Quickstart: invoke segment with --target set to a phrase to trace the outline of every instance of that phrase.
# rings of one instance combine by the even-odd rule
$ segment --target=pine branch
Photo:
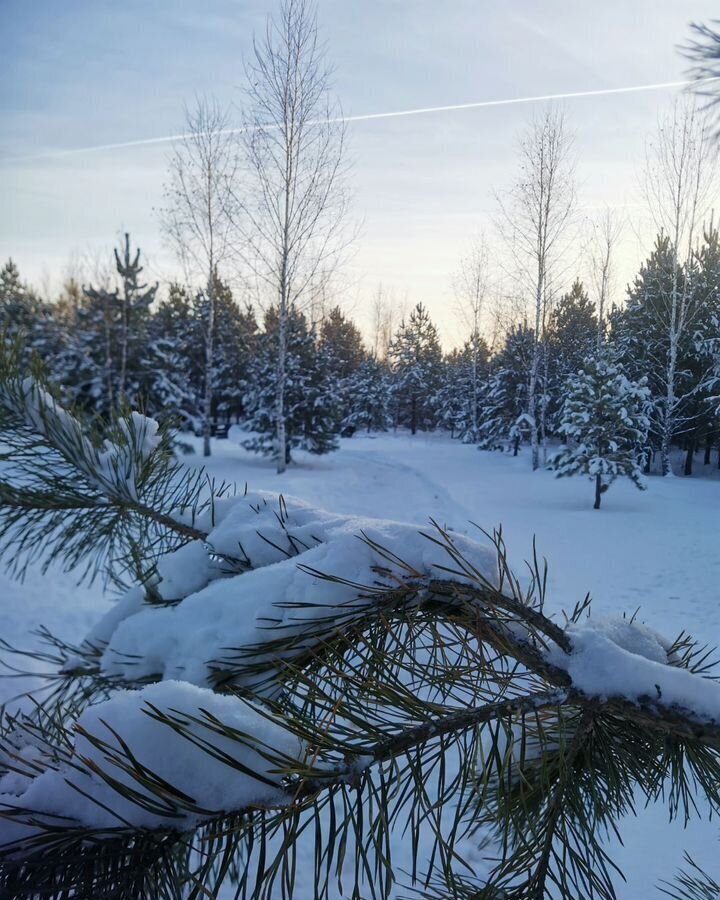
[[[22,375],[18,345],[1,345],[0,350],[0,441],[10,448],[0,456],[4,464],[0,481],[0,549],[15,574],[22,576],[29,564],[39,561],[44,568],[61,559],[66,569],[81,568],[81,577],[93,578],[100,573],[121,583],[125,573],[148,573],[157,557],[188,540],[204,540],[206,531],[196,526],[201,518],[211,517],[214,501],[230,489],[225,485],[216,485],[202,472],[190,473],[172,458],[170,433],[138,413],[123,412],[107,423],[84,424],[78,416],[64,409],[53,397],[41,371],[35,366],[31,375]]]

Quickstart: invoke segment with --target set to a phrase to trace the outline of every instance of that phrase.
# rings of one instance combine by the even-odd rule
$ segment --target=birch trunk
[[[213,391],[214,338],[215,316],[215,290],[214,279],[211,274],[207,286],[208,308],[205,354],[205,372],[203,418],[203,455],[208,458],[211,454],[211,426]]]

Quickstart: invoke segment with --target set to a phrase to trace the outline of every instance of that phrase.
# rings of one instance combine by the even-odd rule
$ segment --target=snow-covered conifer
[[[705,465],[709,464],[712,446],[720,440],[720,340],[720,235],[716,226],[711,222],[704,232],[702,245],[694,255],[689,270],[690,289],[693,295],[692,304],[697,309],[692,338],[683,362],[685,376],[690,386],[683,404],[679,438],[685,449],[684,475],[692,475],[695,452],[704,445]]]
[[[192,429],[199,434],[202,427],[202,380],[204,371],[203,344],[201,325],[188,290],[177,283],[171,283],[166,297],[158,303],[149,325],[149,336],[147,353],[150,381],[146,402],[148,413],[158,417],[168,417],[176,421],[180,427]]]
[[[348,433],[363,430],[368,432],[375,431],[386,431],[392,424],[389,408],[390,375],[386,366],[371,357],[361,363],[356,370],[339,382],[339,391],[344,417],[341,424],[341,430]]]
[[[43,302],[31,288],[21,278],[18,268],[11,258],[0,270],[0,334],[4,334],[7,340],[12,341],[22,334],[23,354],[26,360],[35,352],[43,358],[50,358],[56,350],[57,330],[54,325],[49,304]]]
[[[418,303],[407,319],[402,321],[389,350],[389,357],[394,378],[393,390],[396,424],[409,429],[414,435],[418,429],[429,430],[435,427],[436,421],[435,397],[440,384],[442,361],[442,355],[437,330],[423,304]]]
[[[112,290],[106,285],[82,287],[85,299],[77,314],[78,333],[70,336],[70,354],[76,358],[93,360],[96,371],[91,383],[77,384],[76,389],[85,399],[86,403],[94,402],[93,411],[107,416],[111,409],[128,402],[136,406],[142,403],[149,389],[146,357],[150,309],[158,287],[139,283],[139,275],[144,270],[140,262],[140,248],[131,253],[129,235],[125,234],[122,248],[114,250],[115,268],[121,285]]]
[[[477,443],[480,438],[481,413],[480,408],[488,373],[489,350],[485,341],[478,332],[474,332],[461,348],[448,354],[443,361],[442,382],[435,399],[438,424],[447,429],[464,443]]]
[[[286,319],[286,336],[284,424],[285,431],[286,463],[291,461],[291,449],[300,448],[319,455],[336,449],[340,423],[340,401],[336,379],[332,379],[326,354],[319,350],[303,314],[292,308]],[[247,449],[274,457],[278,451],[276,405],[278,371],[276,346],[278,322],[277,310],[273,308],[266,313],[263,334],[258,337],[256,354],[251,363],[244,403],[247,414],[245,428],[252,434],[242,443]]]
[[[548,361],[543,371],[547,373],[547,383],[544,387],[546,430],[551,436],[556,434],[564,398],[564,386],[568,377],[579,370],[587,357],[593,354],[597,344],[598,328],[595,306],[580,280],[576,279],[567,293],[563,295],[551,313],[544,338],[544,351]]]
[[[599,509],[602,495],[617,477],[626,476],[640,489],[644,488],[640,455],[645,444],[649,422],[644,410],[650,393],[644,381],[635,382],[628,379],[621,366],[602,359],[587,358],[579,371],[568,379],[559,432],[565,436],[567,443],[551,458],[549,465],[559,476],[586,475],[595,481],[595,509]]]
[[[325,352],[330,370],[333,374],[342,379],[346,378],[356,371],[367,357],[360,332],[353,322],[343,314],[340,308],[336,306],[324,317],[320,325],[319,346]]]
[[[526,412],[529,372],[534,352],[534,333],[525,322],[508,330],[503,347],[490,363],[490,374],[483,385],[480,403],[478,445],[483,450],[503,450],[511,448],[516,456],[521,443],[531,437],[530,421]]]

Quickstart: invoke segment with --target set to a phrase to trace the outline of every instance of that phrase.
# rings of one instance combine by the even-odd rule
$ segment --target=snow
[[[189,827],[216,812],[241,808],[250,804],[273,806],[286,804],[289,796],[281,787],[280,757],[303,759],[303,749],[298,739],[257,710],[252,704],[235,697],[224,696],[181,682],[165,681],[134,691],[120,691],[108,700],[87,708],[79,718],[71,761],[57,768],[48,768],[35,778],[24,778],[15,772],[0,778],[0,809],[16,807],[42,810],[45,815],[70,817],[80,825],[110,829],[126,823],[149,827]],[[119,732],[133,751],[139,765],[187,795],[180,803],[169,797],[163,806],[128,770],[111,764],[112,752],[121,750],[114,732]],[[196,742],[211,739],[219,754],[211,756],[193,742],[148,714],[156,711],[180,718]],[[17,842],[33,834],[33,826],[0,817],[0,846]],[[157,809],[132,803],[93,771],[94,766],[100,767],[123,786],[140,793]],[[222,721],[225,728],[249,736],[246,745],[211,730],[211,715]],[[104,741],[101,747],[88,739],[86,733]],[[35,748],[25,758],[37,759]]]
[[[128,418],[118,421],[124,441],[118,444],[106,438],[103,451],[97,454],[97,469],[103,474],[99,482],[100,488],[115,487],[119,484],[123,485],[132,498],[137,499],[137,481],[138,469],[159,445],[161,441],[158,422],[133,410]]]
[[[212,686],[214,671],[226,665],[239,666],[239,650],[259,644],[272,638],[271,628],[282,627],[284,635],[307,634],[309,642],[317,632],[317,623],[329,608],[368,602],[358,598],[356,584],[372,586],[377,579],[372,566],[385,562],[360,536],[398,553],[417,575],[433,575],[435,564],[447,564],[449,560],[442,550],[425,538],[416,526],[328,513],[286,496],[281,510],[276,495],[250,492],[245,496],[221,501],[215,509],[218,525],[207,534],[207,544],[214,552],[236,556],[240,553],[253,570],[207,583],[209,562],[204,545],[197,541],[165,556],[158,568],[163,579],[157,589],[165,599],[184,597],[180,603],[172,606],[147,605],[132,609],[132,613],[116,623],[100,663],[104,673],[132,681],[148,676],[186,680],[194,684]],[[496,555],[487,547],[458,536],[455,543],[474,567],[492,581],[497,573]],[[311,570],[345,579],[349,583],[337,583],[310,575],[299,568],[299,563]],[[233,683],[246,685],[264,677],[237,675]],[[179,588],[190,571],[190,587],[183,591]],[[279,607],[278,600],[293,607]]]
[[[119,421],[120,443],[105,438],[102,451],[94,447],[76,418],[56,402],[50,393],[40,386],[33,377],[28,376],[21,381],[4,388],[4,397],[9,407],[18,410],[23,418],[41,434],[50,437],[55,445],[67,448],[78,461],[78,465],[89,482],[112,494],[123,493],[137,500],[137,478],[140,468],[161,442],[158,421],[134,411]]]
[[[206,546],[202,541],[196,540],[184,545],[171,554],[167,554],[158,561],[157,568],[161,581],[158,588],[159,593],[164,600],[178,600],[205,587],[211,580],[214,568]],[[112,635],[111,630],[106,640]]]
[[[322,527],[339,529],[347,516],[387,518],[426,528],[429,516],[453,528],[454,537],[479,537],[470,520],[490,529],[501,522],[510,557],[516,564],[531,554],[533,535],[549,564],[547,610],[557,616],[590,592],[594,596],[592,624],[634,613],[637,626],[646,623],[671,638],[683,629],[711,645],[720,643],[720,555],[717,550],[720,481],[708,477],[648,479],[648,490],[640,494],[629,481],[619,481],[605,498],[600,512],[592,509],[592,486],[582,478],[557,479],[548,471],[531,472],[526,451],[517,458],[478,450],[442,435],[357,436],[342,442],[340,452],[320,458],[297,452],[298,463],[278,477],[271,462],[249,454],[228,440],[214,442],[209,474],[251,487],[302,498],[312,508],[332,510],[337,516]],[[43,623],[66,638],[78,641],[110,608],[116,616],[90,635],[98,644],[117,639],[143,603],[137,593],[113,606],[100,589],[77,588],[72,577],[53,570],[45,577],[32,570],[22,585],[0,574],[0,635],[25,647],[35,640],[28,632]],[[619,825],[626,846],[614,842],[609,850],[629,880],[616,883],[619,900],[653,896],[658,878],[671,876],[686,850],[713,870],[719,833],[713,823],[695,821],[685,830],[680,822],[669,825],[665,807],[644,809]],[[292,567],[273,560],[273,549],[257,536],[258,529],[269,535],[271,512],[261,530],[253,510],[223,500],[217,507],[214,540],[228,552],[238,521],[231,525],[230,515],[247,517],[245,538],[251,561],[277,567],[282,574]],[[640,654],[666,674],[678,671],[662,665],[663,640],[620,626],[574,637],[577,660],[584,659],[588,678],[591,642],[608,641],[624,653]],[[408,849],[400,833],[392,845],[398,870],[411,868]],[[291,529],[309,538],[311,515],[305,520],[299,502],[290,508],[298,519]],[[204,589],[163,610],[168,619],[190,601],[186,616]],[[473,865],[481,865],[482,849],[471,844],[462,853]],[[234,576],[212,582],[212,589],[233,592]],[[0,682],[5,699],[20,689],[14,682]],[[252,571],[238,577],[237,584],[252,584]],[[199,454],[183,460],[192,466],[205,462]],[[312,897],[311,887],[304,893],[300,887],[298,900]],[[235,597],[240,617],[245,595]],[[704,474],[715,476],[715,467],[707,467]],[[355,553],[364,546],[355,538]],[[171,664],[180,663],[179,651]]]
[[[691,711],[700,719],[720,722],[720,685],[714,680],[700,678],[685,669],[670,665],[667,652],[671,643],[646,626],[621,618],[604,620],[591,618],[583,622],[570,626],[568,630],[572,645],[572,652],[569,657],[554,648],[547,654],[550,661],[566,669],[572,678],[573,686],[589,695],[604,699],[619,697],[636,701],[646,696]]]

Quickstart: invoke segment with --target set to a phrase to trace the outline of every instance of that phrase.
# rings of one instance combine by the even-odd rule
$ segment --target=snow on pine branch
[[[100,669],[102,674],[132,682],[148,677],[181,679],[206,687],[230,679],[237,686],[256,686],[284,659],[289,660],[345,625],[363,617],[374,603],[409,578],[419,582],[436,571],[434,564],[450,562],[431,541],[411,525],[330,514],[299,501],[261,492],[218,500],[213,508],[214,528],[207,513],[196,520],[196,526],[209,529],[206,542],[194,541],[163,557],[157,564],[159,579],[151,588],[149,602],[144,602],[135,588],[89,633],[84,644],[90,653],[101,649]],[[495,551],[464,538],[453,538],[469,563],[494,585],[498,580],[498,560]],[[382,559],[372,544],[396,549],[397,560]],[[235,559],[244,569],[237,575],[227,562]],[[76,668],[82,661],[71,658],[66,668]],[[162,605],[152,601],[155,595],[173,605]],[[468,575],[457,575],[458,580],[473,581]],[[286,646],[272,646],[281,637]]]
[[[305,751],[297,737],[250,702],[199,688],[185,682],[166,681],[145,687],[140,691],[120,691],[108,700],[87,708],[74,726],[74,743],[70,757],[37,773],[43,758],[31,740],[0,751],[0,767],[8,770],[0,779],[0,847],[16,848],[54,826],[99,829],[112,836],[111,830],[127,827],[188,830],[220,812],[255,807],[274,807],[286,805],[291,797],[283,787],[283,767],[302,764]]]
[[[86,708],[75,725],[67,721],[61,749],[38,755],[33,742],[6,730],[0,789],[0,843],[21,851],[66,816],[65,827],[98,829],[107,837],[113,828],[168,828],[184,832],[220,814],[292,803],[303,778],[328,779],[355,771],[345,755],[351,746],[371,764],[447,733],[549,706],[598,711],[605,705],[610,713],[720,746],[720,685],[687,669],[671,643],[633,621],[597,621],[573,615],[564,629],[547,619],[533,591],[538,581],[532,577],[525,591],[510,575],[499,539],[494,548],[439,529],[425,534],[412,525],[329,514],[299,501],[260,493],[222,499],[198,524],[207,530],[207,540],[190,542],[160,559],[154,581],[129,591],[86,637],[83,657],[66,661],[67,678],[79,677],[91,662],[116,690],[110,697]],[[299,666],[381,613],[387,618],[423,607],[438,621],[460,622],[475,643],[476,667],[494,668],[479,642],[530,670],[531,682],[518,675],[519,689],[506,694],[507,668],[468,705],[457,705],[442,719],[437,703],[425,706],[414,688],[409,693],[407,717],[362,720],[353,706],[331,707],[338,721],[292,722],[284,711],[282,690]],[[344,670],[342,690],[360,676],[358,704],[372,707],[371,680],[353,673],[357,661]],[[390,696],[402,702],[401,685],[394,684]],[[422,678],[423,660],[417,657],[418,677]],[[156,683],[130,690],[147,679]]]
[[[0,402],[19,416],[28,428],[47,439],[48,443],[73,462],[90,483],[106,494],[123,496],[138,501],[138,482],[143,466],[161,444],[158,422],[135,411],[117,420],[118,441],[106,437],[101,448],[96,448],[86,435],[86,431],[78,420],[66,410],[33,377],[29,376],[15,382],[6,381],[0,385]]]
[[[178,679],[208,688],[228,684],[274,695],[281,684],[284,664],[304,655],[377,612],[405,591],[411,606],[432,598],[454,607],[459,599],[487,618],[499,638],[539,649],[534,659],[570,676],[559,682],[592,697],[616,697],[632,701],[645,696],[691,712],[701,719],[720,723],[720,686],[687,670],[675,653],[667,656],[672,644],[642,624],[623,619],[607,622],[590,618],[573,621],[563,629],[547,620],[532,598],[536,584],[512,582],[505,558],[497,549],[448,532],[422,532],[412,525],[329,514],[295,499],[260,492],[218,501],[214,509],[215,525],[199,520],[208,530],[207,541],[189,543],[159,560],[157,582],[148,589],[134,588],[90,631],[84,645],[102,675],[130,684],[146,679]],[[226,560],[237,557],[245,565],[241,572],[229,570]],[[65,667],[71,671],[83,661],[71,658]]]
[[[83,566],[90,577],[102,572],[119,580],[128,569],[136,572],[150,570],[159,555],[190,537],[204,536],[192,523],[196,513],[211,508],[215,498],[228,489],[225,485],[215,486],[202,471],[191,474],[175,460],[169,449],[168,433],[160,429],[157,422],[134,411],[116,415],[106,427],[86,423],[61,406],[47,390],[41,376],[22,377],[13,366],[10,351],[0,349],[0,444],[6,445],[0,477],[0,549],[14,571],[21,575],[28,563],[38,561],[45,567],[58,558],[68,570]]]
[[[573,650],[568,656],[554,647],[547,655],[548,660],[566,670],[571,679],[573,688],[589,697],[595,697],[605,700],[619,698],[634,702],[650,699],[669,709],[686,710],[695,720],[720,724],[720,684],[716,679],[704,678],[680,665],[669,641],[647,626],[625,618],[589,619],[569,625],[566,631]]]

